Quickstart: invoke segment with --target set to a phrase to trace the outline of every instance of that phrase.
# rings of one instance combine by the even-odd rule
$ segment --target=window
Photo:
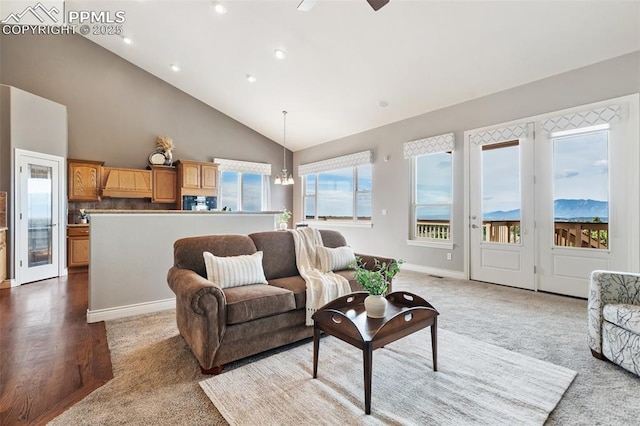
[[[574,134],[552,138],[553,148],[553,175],[554,245],[559,246],[598,249],[608,249],[609,211],[608,146],[609,130],[585,131]]]
[[[451,225],[453,164],[454,134],[449,133],[407,142],[403,144],[404,158],[412,160],[412,173],[410,238],[407,243],[411,245],[431,245],[441,248],[453,248],[451,232]]]
[[[362,152],[299,166],[298,174],[303,177],[303,212],[305,220],[356,222],[370,222],[372,218],[371,213],[372,167],[372,151],[364,151]]]
[[[414,156],[413,213],[413,225],[412,238],[418,240],[451,240],[452,179],[452,152],[439,152]]]
[[[371,221],[371,188],[372,168],[371,164],[351,167],[313,174],[304,175],[304,216],[306,220],[343,221]]]
[[[263,210],[263,176],[259,174],[228,171],[221,171],[220,199],[220,203],[221,208],[227,207],[233,211],[259,211]]]
[[[257,163],[233,160],[217,159],[213,160],[217,163],[220,171],[220,181],[218,205],[220,209],[225,209],[233,211],[260,211],[269,209],[268,200],[269,183],[268,180],[271,173],[271,165],[262,163]]]
[[[481,180],[483,241],[495,243],[521,244],[521,204],[520,145],[519,140],[503,142],[483,145],[481,156]]]

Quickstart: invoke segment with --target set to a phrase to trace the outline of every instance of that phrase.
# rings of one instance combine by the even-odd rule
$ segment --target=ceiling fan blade
[[[301,0],[301,1],[297,7],[297,10],[302,11],[310,11],[315,5],[317,0]]]
[[[375,11],[377,11],[389,2],[389,0],[367,0],[367,1],[374,10]]]

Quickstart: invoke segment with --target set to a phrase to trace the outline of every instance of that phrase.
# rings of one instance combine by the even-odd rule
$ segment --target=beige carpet
[[[640,406],[638,395],[639,378],[611,363],[598,360],[591,356],[586,341],[586,301],[564,297],[463,280],[443,279],[403,270],[396,278],[394,288],[416,293],[430,301],[440,311],[439,324],[442,329],[466,336],[577,371],[579,373],[545,425],[637,425]],[[227,423],[199,386],[198,382],[211,377],[201,375],[196,361],[177,331],[173,310],[160,313],[111,321],[106,324],[115,378],[69,409],[53,421],[53,425],[223,425]],[[268,355],[260,355],[229,365],[225,374]],[[374,368],[379,368],[378,351],[374,355]],[[374,390],[374,409],[379,392]]]
[[[312,378],[312,342],[200,382],[201,387],[231,425],[288,425],[307,424],[322,425],[355,424],[380,425],[386,424],[445,425],[542,425],[576,375],[574,371],[443,330],[439,331],[439,372],[432,372],[430,334],[426,329],[374,351],[372,397],[372,411],[370,417],[364,414],[362,351],[331,337],[321,339],[317,380]]]

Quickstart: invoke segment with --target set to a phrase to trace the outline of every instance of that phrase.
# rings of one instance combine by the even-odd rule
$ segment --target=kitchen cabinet
[[[102,180],[101,175],[104,162],[87,160],[81,160],[69,159],[67,163],[68,167],[68,201],[100,201],[100,184]]]
[[[1,229],[0,234],[0,283],[5,280],[6,280],[7,276],[7,260],[6,237],[6,231]]]
[[[177,173],[175,167],[163,166],[149,166],[152,172],[152,202],[157,203],[177,203]]]
[[[149,170],[137,169],[115,168],[103,167],[103,173],[106,175],[103,177],[104,185],[102,189],[102,197],[131,198],[152,198],[152,172]]]
[[[185,160],[179,160],[175,163],[177,167],[177,177],[179,192],[179,202],[184,195],[199,196],[217,196],[218,170],[217,164],[208,162],[201,162]]]
[[[67,265],[69,268],[80,267],[84,267],[89,265],[89,239],[90,237],[88,225],[74,225],[67,227]]]

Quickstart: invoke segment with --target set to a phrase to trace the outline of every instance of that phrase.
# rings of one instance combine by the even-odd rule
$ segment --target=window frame
[[[363,190],[358,188],[358,167],[365,166],[371,167],[371,175],[373,180],[373,163],[366,163],[347,167],[325,170],[321,172],[305,174],[301,176],[302,180],[302,217],[304,222],[319,226],[326,224],[345,226],[364,227],[371,227],[373,220],[373,210],[370,205],[371,212],[371,216],[367,219],[358,220],[358,196],[361,194],[370,194],[370,202],[372,205],[373,182],[371,184],[371,189]],[[350,169],[352,170],[352,207],[353,211],[351,220],[329,220],[323,219],[318,216],[318,188],[319,174],[337,170]],[[306,207],[308,198],[314,198],[314,210],[312,219],[307,218],[307,214]],[[307,192],[308,176],[314,176],[313,194],[309,195]]]
[[[266,190],[265,175],[258,173],[245,172],[229,170],[222,170],[220,173],[220,187],[218,190],[218,210],[222,210],[222,201],[221,197],[223,186],[222,174],[226,172],[231,173],[237,173],[237,179],[236,183],[237,193],[237,198],[236,202],[238,207],[235,211],[250,212],[260,212],[267,211],[267,206],[265,206]],[[260,210],[243,210],[243,180],[245,174],[257,175],[261,176],[261,183]]]
[[[453,238],[453,227],[454,187],[453,183],[454,169],[454,150],[448,151],[430,152],[413,156],[411,159],[411,188],[410,211],[409,236],[407,244],[413,246],[431,247],[435,248],[454,249]],[[450,174],[451,186],[450,203],[417,203],[417,189],[418,158],[429,155],[448,153],[451,157],[451,170]],[[418,237],[417,233],[417,208],[429,206],[449,206],[449,235],[448,239],[440,238]]]

